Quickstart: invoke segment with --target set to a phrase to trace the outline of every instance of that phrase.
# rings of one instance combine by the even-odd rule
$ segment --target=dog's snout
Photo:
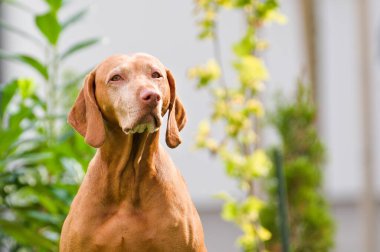
[[[143,90],[140,95],[140,97],[143,102],[152,106],[156,106],[161,99],[161,97],[159,93],[155,91],[151,90]]]

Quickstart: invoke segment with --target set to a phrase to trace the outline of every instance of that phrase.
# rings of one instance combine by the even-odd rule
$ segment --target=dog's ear
[[[166,135],[166,143],[170,148],[174,148],[178,146],[181,142],[180,136],[179,135],[179,131],[181,131],[185,125],[187,120],[186,113],[184,108],[181,102],[176,94],[176,90],[175,81],[173,76],[170,71],[171,70],[166,70],[167,78],[169,83],[170,89],[170,101],[168,111],[168,117]]]
[[[79,133],[85,138],[85,142],[91,146],[97,148],[101,146],[104,142],[105,138],[105,130],[102,115],[97,104],[95,96],[95,71],[93,71],[89,74],[88,74],[84,82],[84,85],[79,94],[68,116],[68,123]]]

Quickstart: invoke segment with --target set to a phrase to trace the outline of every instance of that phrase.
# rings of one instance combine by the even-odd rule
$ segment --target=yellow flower
[[[287,19],[286,16],[275,10],[271,10],[273,11],[269,11],[265,17],[265,21],[270,22],[277,22],[279,24],[283,25],[287,23]]]
[[[202,87],[208,85],[210,82],[215,80],[219,78],[221,73],[220,69],[216,61],[214,60],[209,60],[205,65],[193,67],[194,68],[189,69],[188,74],[189,78],[192,79],[198,78],[199,84],[198,82],[198,87]]]
[[[264,109],[262,104],[259,100],[255,99],[249,99],[246,104],[246,108],[250,113],[254,113],[256,116],[261,117],[264,115]]]
[[[262,60],[254,56],[245,56],[240,60],[236,62],[235,63],[235,68],[238,70],[239,74],[240,81],[246,86],[252,86],[252,82],[253,83],[264,81],[268,79],[269,75],[267,70]]]

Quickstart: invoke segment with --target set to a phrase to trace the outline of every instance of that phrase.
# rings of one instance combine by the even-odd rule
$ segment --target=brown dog
[[[202,227],[199,216],[191,200],[185,183],[180,173],[159,143],[159,128],[164,114],[168,111],[168,121],[166,135],[166,142],[169,147],[173,148],[180,144],[179,132],[186,123],[185,111],[175,92],[175,82],[171,73],[154,57],[144,54],[135,54],[131,56],[118,55],[108,58],[87,76],[83,87],[68,117],[68,121],[85,139],[86,143],[98,149],[89,166],[87,173],[73,202],[69,213],[63,225],[59,251],[71,252],[100,251],[166,251],[170,252],[197,251],[206,251]]]

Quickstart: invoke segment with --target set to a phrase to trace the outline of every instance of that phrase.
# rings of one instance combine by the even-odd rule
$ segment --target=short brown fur
[[[87,143],[98,149],[90,163],[86,175],[72,204],[68,215],[63,225],[60,246],[60,252],[113,251],[150,251],[184,252],[189,251],[207,251],[204,242],[203,230],[199,216],[192,202],[183,178],[159,142],[159,131],[126,134],[127,125],[137,125],[142,119],[152,121],[150,113],[156,117],[156,126],[160,125],[161,116],[168,112],[168,121],[166,139],[168,146],[173,148],[180,144],[179,132],[186,124],[186,113],[175,92],[175,82],[171,73],[154,57],[144,54],[136,54],[131,56],[118,55],[108,58],[87,76],[85,83],[68,117],[68,122],[84,137]],[[133,114],[137,118],[135,122],[125,122],[117,116],[120,109],[113,104],[122,104],[122,100],[115,102],[107,90],[120,88],[124,85],[140,85],[136,90],[136,95],[147,89],[152,90],[162,97],[158,106],[150,110],[137,102],[127,114]],[[143,66],[148,63],[158,67],[163,76],[159,79],[150,79],[149,75],[128,73],[128,81],[118,83],[112,86],[107,84],[107,77],[112,69],[124,64],[132,71],[147,71]]]

